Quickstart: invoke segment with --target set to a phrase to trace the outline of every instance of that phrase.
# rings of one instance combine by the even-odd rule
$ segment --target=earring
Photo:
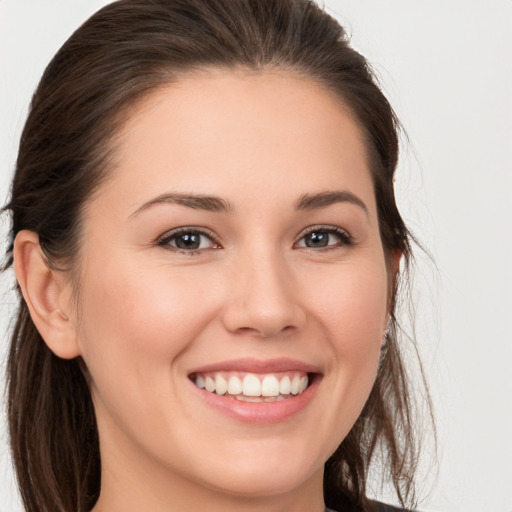
[[[385,331],[384,332],[381,344],[381,349],[385,347],[386,347],[388,341],[390,329],[390,321],[388,321],[388,324]]]

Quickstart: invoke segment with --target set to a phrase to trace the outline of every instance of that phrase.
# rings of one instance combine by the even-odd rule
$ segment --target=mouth
[[[262,424],[270,424],[288,420],[307,408],[316,393],[323,375],[317,367],[297,361],[285,358],[264,361],[249,359],[240,359],[213,364],[192,370],[188,375],[189,380],[206,405],[238,421]]]
[[[268,403],[286,400],[302,394],[308,388],[309,384],[314,378],[314,374],[300,371],[265,373],[255,373],[235,371],[217,371],[213,372],[196,372],[190,375],[192,382],[199,388],[211,393],[244,402],[256,403],[261,402]]]

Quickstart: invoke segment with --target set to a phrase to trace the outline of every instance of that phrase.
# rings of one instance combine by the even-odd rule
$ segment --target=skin
[[[357,419],[375,380],[382,338],[387,322],[388,273],[379,233],[375,199],[362,136],[345,105],[320,85],[291,73],[209,71],[183,79],[151,94],[133,110],[120,136],[114,170],[85,208],[79,268],[80,282],[79,311],[74,310],[69,276],[44,269],[35,235],[23,231],[16,241],[15,262],[22,289],[46,343],[61,357],[83,356],[87,368],[98,421],[102,458],[102,491],[94,512],[159,511],[323,511],[322,467]],[[239,358],[265,360],[286,356],[315,366],[321,375],[311,400],[298,414],[277,423],[252,424],[224,414],[204,403],[188,375],[193,368]],[[197,194],[219,197],[231,207],[219,213],[166,202],[149,203],[166,193]],[[186,252],[173,246],[177,239],[161,240],[174,229],[191,226],[207,229],[214,240],[202,237],[200,250]],[[296,202],[306,194],[347,191],[365,204],[342,200],[322,207],[296,210]],[[336,227],[351,238],[330,234],[327,248],[306,247],[305,231],[313,225],[322,233]]]

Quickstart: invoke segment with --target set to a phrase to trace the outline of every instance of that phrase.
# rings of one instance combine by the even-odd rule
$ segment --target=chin
[[[324,457],[314,457],[303,447],[294,449],[284,446],[279,447],[279,443],[271,442],[265,447],[254,447],[254,450],[235,454],[223,458],[222,464],[211,464],[208,473],[208,481],[207,486],[232,495],[243,497],[257,497],[282,495],[300,487],[310,480],[318,481],[319,475],[323,475]]]
[[[312,477],[315,473],[305,472],[292,468],[294,467],[284,461],[281,468],[270,467],[254,469],[250,468],[238,468],[234,471],[230,471],[211,482],[209,486],[228,494],[241,497],[257,497],[274,496],[286,494],[303,485],[306,481]]]

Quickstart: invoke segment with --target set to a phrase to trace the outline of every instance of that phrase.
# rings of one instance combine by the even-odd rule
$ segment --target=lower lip
[[[232,398],[228,396],[219,395],[204,390],[191,383],[207,405],[234,419],[247,423],[262,424],[269,424],[283,422],[295,416],[307,407],[316,392],[320,379],[320,375],[315,375],[311,383],[303,393],[294,396],[281,401],[271,402],[246,402]]]

